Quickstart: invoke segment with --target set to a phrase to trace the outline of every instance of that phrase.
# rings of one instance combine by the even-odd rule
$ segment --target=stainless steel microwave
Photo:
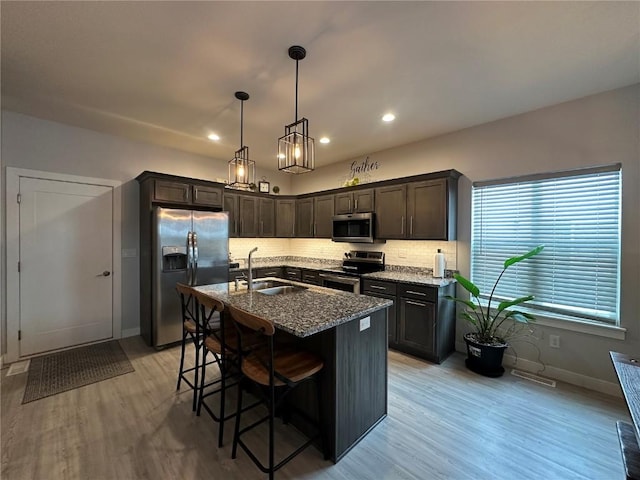
[[[375,239],[374,235],[375,223],[375,217],[374,213],[358,213],[354,214],[346,214],[333,216],[332,240],[336,242],[365,243],[374,243]]]

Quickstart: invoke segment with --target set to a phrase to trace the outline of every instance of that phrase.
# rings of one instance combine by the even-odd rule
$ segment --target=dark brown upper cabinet
[[[334,195],[325,195],[314,197],[314,238],[332,238],[332,218],[334,214]]]
[[[295,226],[296,204],[295,198],[279,198],[275,200],[275,221],[276,219],[275,233],[276,237],[285,238],[291,238],[295,236]]]
[[[407,213],[409,225],[408,238],[415,239],[438,240],[448,240],[447,179],[433,180],[408,184],[407,195]]]
[[[239,212],[239,195],[225,192],[224,196],[223,205],[223,210],[228,212],[229,224],[229,237],[234,238],[239,236],[239,224],[238,220]]]
[[[239,223],[240,221],[239,234],[240,237],[258,237],[259,230],[258,209],[258,203],[259,197],[240,195],[239,204]]]
[[[259,222],[259,237],[275,237],[275,202],[273,198],[259,198],[258,220]]]
[[[335,214],[366,213],[374,211],[374,189],[363,189],[350,192],[344,192],[335,194]]]
[[[314,197],[309,197],[307,198],[297,199],[296,204],[295,227],[296,237],[311,238],[314,236]]]
[[[165,174],[145,171],[137,177],[142,187],[143,195],[150,199],[153,204],[157,204],[169,206],[188,206],[222,208],[223,204],[223,185],[215,182],[209,182],[202,180],[192,179]]]
[[[376,237],[383,239],[447,240],[456,240],[456,217],[457,177],[455,178],[438,178],[434,179],[376,188]]]
[[[406,239],[406,193],[407,189],[406,184],[401,184],[377,188],[375,189],[376,221],[375,237],[382,239]]]

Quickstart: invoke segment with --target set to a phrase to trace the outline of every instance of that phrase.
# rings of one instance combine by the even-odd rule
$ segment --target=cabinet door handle
[[[387,290],[387,288],[382,286],[372,285],[370,285],[370,289],[371,288],[382,290]]]
[[[276,276],[277,272],[273,271],[271,272],[264,272],[263,276]]]
[[[427,295],[425,293],[419,292],[408,290],[405,292],[408,294],[412,294],[421,296],[426,297]]]
[[[404,232],[404,228],[405,218],[403,215],[401,218],[401,233],[403,236]]]
[[[351,211],[351,198],[348,198],[348,209],[350,213]]]
[[[413,235],[413,216],[411,216],[410,219],[410,235]]]
[[[357,211],[358,209],[358,199],[356,198],[354,202],[355,204],[354,211]]]
[[[314,222],[313,227],[313,235],[315,238],[316,234],[316,225]]]
[[[405,300],[406,303],[412,305],[424,307],[427,307],[427,305],[423,303],[411,301],[409,300]]]

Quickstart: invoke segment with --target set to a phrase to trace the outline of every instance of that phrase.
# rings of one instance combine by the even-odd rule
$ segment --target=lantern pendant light
[[[289,57],[296,61],[296,80],[295,103],[295,119],[294,123],[285,126],[285,135],[279,138],[278,143],[278,169],[284,171],[296,174],[309,172],[314,170],[315,160],[315,156],[314,139],[309,136],[308,120],[306,118],[298,119],[298,62],[306,57],[306,50],[300,46],[291,46],[288,51]]]
[[[241,101],[240,143],[240,149],[236,151],[233,159],[229,161],[229,185],[234,187],[247,188],[254,182],[255,174],[255,162],[249,159],[249,148],[243,144],[243,103],[250,98],[248,93],[240,91],[235,92],[235,98]]]

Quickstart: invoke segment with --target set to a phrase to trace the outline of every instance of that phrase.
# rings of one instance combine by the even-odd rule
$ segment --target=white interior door
[[[19,257],[20,261],[19,288],[20,357],[113,337],[113,277],[112,272],[113,250],[113,188],[108,186],[20,177],[19,230]]]

